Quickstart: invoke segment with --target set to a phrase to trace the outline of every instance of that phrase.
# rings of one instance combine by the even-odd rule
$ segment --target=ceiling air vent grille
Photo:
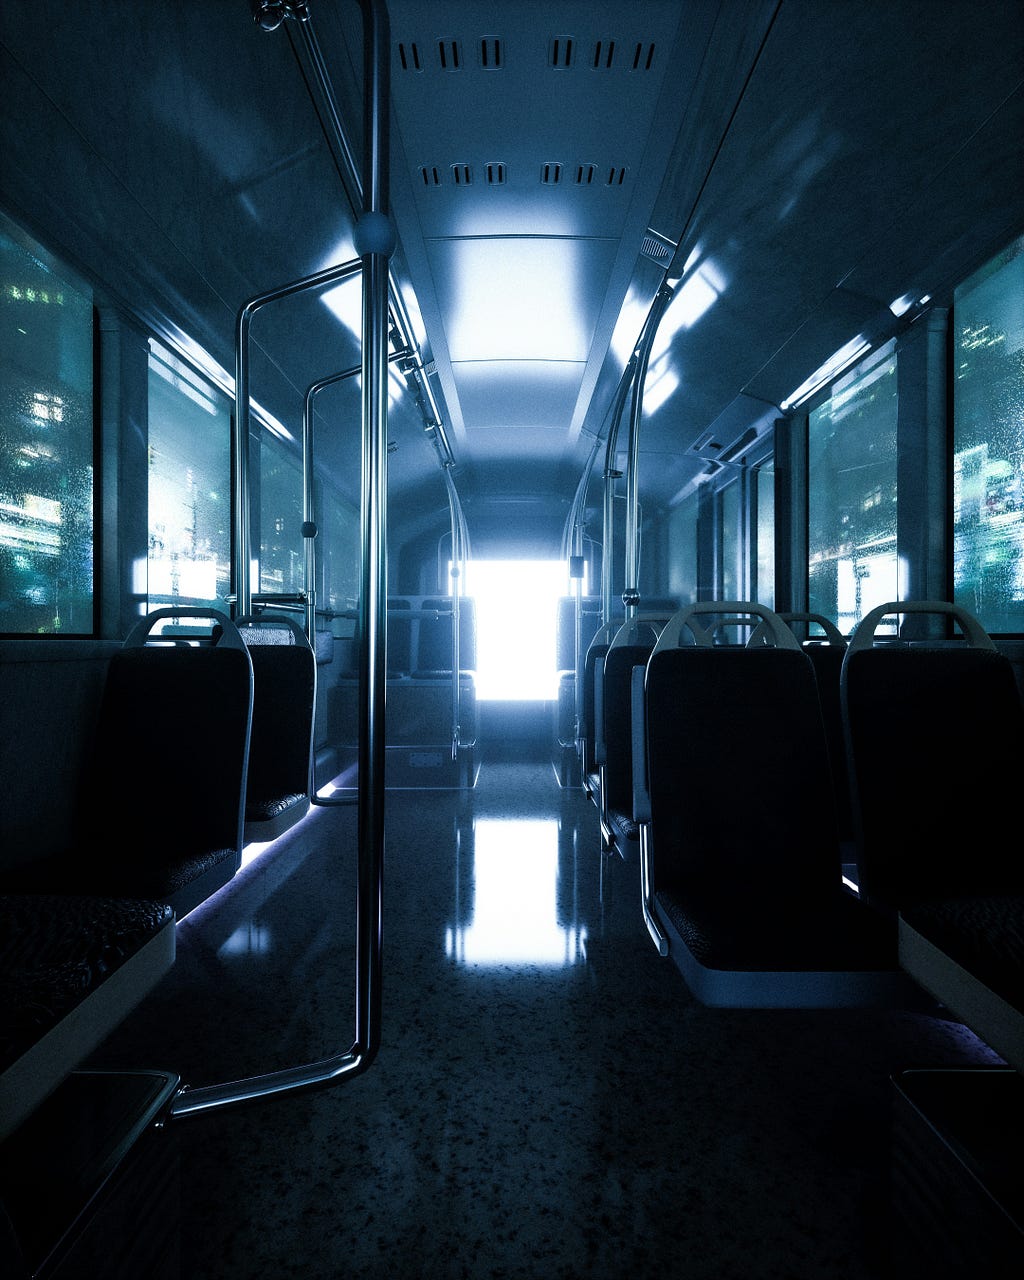
[[[654,62],[655,48],[654,42],[638,42],[635,47],[631,68],[634,71],[650,71]]]
[[[472,180],[471,166],[467,163],[457,163],[451,165],[451,170],[453,182],[457,186],[467,186],[471,184]]]
[[[577,165],[575,172],[575,183],[580,186],[592,184],[596,175],[597,170],[595,165],[591,163],[582,163]]]
[[[401,67],[405,71],[423,72],[423,67],[418,46],[415,42],[399,42],[398,47],[398,54]]]
[[[668,263],[675,246],[665,242],[649,232],[644,238],[640,251],[642,255],[660,264]]]
[[[498,70],[504,66],[503,44],[501,38],[496,36],[483,36],[480,42],[480,65],[485,70]]]
[[[460,43],[453,39],[440,39],[437,46],[440,66],[442,70],[450,72],[461,71],[463,64]]]
[[[552,39],[549,48],[549,65],[555,69],[570,69],[574,62],[576,42],[572,36],[560,35]]]
[[[502,162],[490,162],[485,165],[486,181],[488,185],[502,185],[506,183],[507,171],[506,165]]]
[[[709,447],[718,450],[722,447],[719,443],[714,443],[714,430],[708,429],[699,437],[695,440],[691,446],[691,450],[698,453]]]
[[[563,166],[558,162],[547,162],[542,166],[541,173],[541,183],[545,185],[557,185],[561,182]]]
[[[424,187],[437,187],[442,185],[442,178],[441,171],[435,166],[420,166],[420,173]]]
[[[624,182],[627,171],[625,167],[618,167],[614,166],[609,169],[606,184],[611,187],[622,186]]]
[[[610,39],[605,41],[597,41],[594,46],[593,55],[591,65],[594,70],[610,70],[613,65],[615,54],[615,41]]]

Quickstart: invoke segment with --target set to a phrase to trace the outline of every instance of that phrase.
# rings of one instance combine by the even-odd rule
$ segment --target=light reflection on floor
[[[465,966],[524,965],[566,967],[586,961],[586,929],[576,918],[564,919],[559,905],[572,897],[559,882],[562,871],[571,874],[572,868],[560,868],[558,820],[554,819],[509,820],[480,818],[474,822],[473,837],[459,852],[460,897],[466,904],[466,922],[446,929],[445,947],[447,955]]]

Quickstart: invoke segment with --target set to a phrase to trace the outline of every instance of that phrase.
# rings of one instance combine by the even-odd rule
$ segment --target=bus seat
[[[743,1007],[814,1007],[910,1004],[921,994],[898,967],[895,926],[843,887],[833,791],[814,672],[792,631],[771,611],[755,602],[709,602],[682,610],[665,626],[646,665],[644,726],[649,815],[645,841],[652,909],[668,940],[668,952],[696,997],[704,1004]],[[680,638],[702,612],[750,610],[767,625],[771,643],[720,646],[706,642],[680,646]]]
[[[433,679],[451,677],[453,658],[453,617],[452,598],[425,598],[420,605],[413,677],[417,679]],[[460,673],[467,674],[475,672],[477,663],[475,602],[472,597],[460,597],[459,656]]]
[[[317,658],[304,632],[294,619],[278,613],[264,613],[235,620],[247,648],[253,669],[253,708],[246,790],[244,840],[270,841],[278,836],[308,811],[316,693]]]
[[[595,669],[595,695],[596,755],[599,767],[601,819],[608,847],[614,848],[624,859],[632,860],[639,852],[639,831],[633,812],[632,714],[631,677],[633,667],[645,665],[669,615],[643,612],[620,625]]]
[[[908,904],[898,915],[899,959],[908,974],[996,1051],[1018,1072],[1024,1072],[1024,891],[995,894],[955,894]]]
[[[1024,1070],[1024,868],[1006,843],[1006,816],[993,807],[996,799],[1014,795],[1024,773],[1024,716],[1012,667],[970,611],[944,601],[887,602],[868,613],[853,633],[843,665],[841,692],[857,822],[860,890],[866,899],[897,916],[900,962],[908,974],[1018,1070]],[[923,621],[944,623],[959,630],[951,639],[916,639],[906,634]],[[876,644],[876,631],[886,618],[902,619],[898,639]]]
[[[622,620],[618,619],[603,624],[595,633],[586,652],[583,671],[583,689],[581,701],[580,743],[582,774],[585,788],[596,804],[600,804],[600,787],[599,766],[596,756],[596,727],[595,686],[598,676],[598,664],[603,658]]]
[[[48,858],[25,863],[4,876],[4,891],[84,894],[156,900],[170,904],[179,919],[234,876],[241,859],[243,816],[253,699],[252,664],[238,630],[226,616],[210,609],[164,608],[145,616],[111,657],[66,845]],[[213,620],[223,628],[219,643],[199,643],[195,632],[180,621],[194,616]],[[152,626],[173,619],[193,637],[188,645],[177,643],[182,634],[148,643]]]
[[[844,849],[844,860],[853,859],[853,820],[846,760],[846,751],[840,700],[840,674],[847,646],[847,640],[836,625],[822,615],[814,612],[783,612],[778,615],[795,632],[815,671],[833,778],[839,836]],[[811,627],[820,628],[821,636],[811,634]]]
[[[5,1140],[110,1033],[170,968],[175,958],[174,912],[167,903],[120,898],[27,893],[0,895],[0,1141]]]
[[[387,678],[391,679],[404,677],[410,674],[412,667],[413,637],[412,606],[409,600],[401,597],[387,597]]]
[[[957,894],[1015,892],[1022,886],[1019,859],[1007,857],[1004,816],[991,808],[1000,798],[1014,795],[1024,774],[1024,715],[1010,663],[967,609],[941,601],[888,602],[869,612],[852,634],[841,669],[841,701],[855,823],[858,884],[862,896],[893,912],[921,899]],[[959,627],[962,639],[950,641],[877,638],[878,627],[889,617],[904,617],[904,638],[912,623],[937,619]]]

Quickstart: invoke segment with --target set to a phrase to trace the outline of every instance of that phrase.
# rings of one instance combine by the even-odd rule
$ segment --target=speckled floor
[[[703,1008],[694,1001],[671,962],[659,958],[643,927],[637,869],[601,852],[596,809],[581,791],[560,789],[548,762],[485,761],[472,792],[389,791],[386,812],[383,1041],[370,1070],[331,1089],[173,1123],[181,1151],[181,1280],[455,1278],[684,1277],[688,1280],[875,1280],[888,1274],[891,1239],[888,1201],[890,1075],[907,1067],[999,1062],[956,1022],[906,1011],[752,1011]],[[240,873],[231,887],[180,924],[176,968],[93,1064],[172,1067],[192,1086],[237,1078],[347,1050],[352,1041],[354,810],[319,810]]]

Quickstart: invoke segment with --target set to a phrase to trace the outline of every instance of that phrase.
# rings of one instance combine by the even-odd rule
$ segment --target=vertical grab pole
[[[360,0],[364,27],[364,87],[365,91],[363,212],[355,228],[354,245],[363,263],[362,324],[362,468],[359,674],[361,691],[359,735],[356,999],[356,1038],[371,1061],[380,1044],[383,862],[384,846],[387,551],[386,532],[387,464],[389,258],[396,244],[388,212],[389,119],[389,20],[383,0]]]
[[[313,387],[307,389],[304,401],[302,436],[303,478],[303,518],[302,529],[304,552],[305,631],[310,644],[316,651],[316,572],[315,541],[318,531],[315,521],[313,451]]]
[[[625,572],[623,596],[627,619],[635,616],[640,603],[639,580],[640,517],[639,508],[639,435],[643,403],[643,388],[653,342],[662,317],[674,294],[673,288],[663,283],[659,289],[650,311],[636,351],[637,364],[634,376],[627,464],[627,507],[625,537]]]
[[[444,474],[449,505],[452,549],[452,698],[451,759],[457,761],[461,732],[461,654],[460,650],[461,636],[461,596],[465,556],[462,541],[462,528],[458,510],[458,501],[449,467],[445,464]]]
[[[246,306],[239,311],[236,320],[235,355],[235,433],[233,442],[235,493],[235,548],[234,573],[235,617],[248,617],[251,613],[251,540],[249,462],[249,430],[250,414],[248,345],[253,308]]]
[[[613,405],[605,456],[602,534],[602,604],[601,623],[606,624],[612,620],[614,513],[614,501],[615,481],[621,476],[614,465],[618,434],[626,398],[636,370],[637,357],[635,351],[627,364],[620,379]]]
[[[168,1119],[191,1118],[213,1110],[330,1085],[365,1071],[374,1062],[380,1042],[381,984],[381,931],[384,825],[384,715],[386,616],[386,467],[388,351],[387,310],[388,258],[394,247],[394,234],[386,212],[389,26],[383,0],[359,0],[363,15],[366,98],[366,161],[368,173],[366,211],[356,227],[355,239],[363,273],[363,427],[360,675],[361,679],[355,1028],[355,1040],[349,1050],[314,1063],[300,1065],[243,1080],[191,1089],[184,1084],[169,1106]],[[264,302],[325,282],[329,275],[345,270],[336,268],[261,298]],[[236,379],[239,424],[248,419],[246,379]],[[239,324],[240,348],[246,346],[249,306]]]

